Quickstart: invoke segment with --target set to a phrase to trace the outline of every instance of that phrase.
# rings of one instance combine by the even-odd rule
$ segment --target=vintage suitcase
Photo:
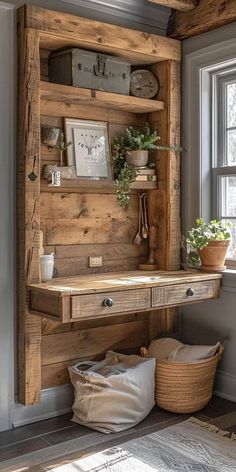
[[[130,64],[119,58],[90,51],[73,48],[69,49],[51,53],[49,61],[49,78],[51,82],[55,83],[99,90],[127,95],[129,94],[130,84]]]

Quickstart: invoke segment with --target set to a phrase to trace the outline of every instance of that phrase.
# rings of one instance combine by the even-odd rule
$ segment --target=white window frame
[[[226,95],[227,85],[236,82],[236,67],[227,67],[224,69],[211,74],[212,106],[212,187],[212,217],[215,218],[224,220],[225,219],[236,220],[236,217],[227,217],[224,211],[224,203],[225,199],[223,194],[224,190],[222,187],[221,177],[225,177],[236,176],[236,166],[227,165],[227,144],[226,140],[227,121],[227,99]],[[226,262],[227,267],[236,267],[236,260],[228,259]],[[232,127],[229,129],[236,129],[236,127]]]
[[[181,163],[182,183],[181,194],[182,234],[186,235],[188,230],[195,226],[196,218],[201,217],[209,221],[213,214],[212,197],[213,193],[212,176],[212,156],[211,131],[212,118],[211,113],[211,74],[222,70],[236,68],[236,51],[235,47],[236,23],[231,24],[212,32],[192,38],[182,42],[182,52],[183,56],[182,71],[182,156]],[[223,272],[223,285],[224,289],[236,291],[236,269]]]

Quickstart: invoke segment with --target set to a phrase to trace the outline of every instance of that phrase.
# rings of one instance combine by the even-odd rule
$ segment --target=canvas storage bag
[[[70,378],[74,387],[75,395],[75,400],[73,406],[74,415],[72,421],[99,431],[106,433],[121,431],[135,426],[147,416],[155,404],[154,394],[155,390],[155,359],[146,359],[139,356],[133,355],[128,356],[110,351],[108,351],[104,360],[98,363],[94,362],[82,362],[72,367],[69,367]]]

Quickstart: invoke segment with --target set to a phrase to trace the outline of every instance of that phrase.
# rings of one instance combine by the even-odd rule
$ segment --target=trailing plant
[[[63,164],[63,155],[65,151],[66,151],[68,147],[72,145],[72,141],[66,142],[64,138],[64,135],[61,131],[59,138],[57,145],[56,143],[55,149],[59,150],[60,156],[60,165],[62,168]]]
[[[118,179],[115,183],[117,197],[117,201],[121,207],[126,207],[128,206],[130,197],[129,196],[131,183],[136,180],[135,179],[137,174],[136,168],[135,167],[130,165],[126,162],[125,162],[123,167],[121,168]]]
[[[200,259],[197,252],[207,246],[210,240],[231,240],[231,233],[230,231],[231,223],[223,222],[219,220],[212,220],[208,223],[204,223],[204,219],[200,218],[196,220],[196,227],[188,231],[188,235],[186,241],[189,246],[190,250],[188,254],[187,261],[189,265],[198,266],[200,265]]]
[[[134,182],[138,172],[137,168],[127,163],[125,155],[127,151],[144,150],[148,150],[152,151],[157,149],[162,150],[180,150],[180,148],[172,146],[161,146],[156,143],[161,139],[156,130],[151,130],[149,124],[145,123],[142,131],[140,131],[131,127],[126,128],[125,134],[116,138],[115,139],[113,145],[113,156],[112,154],[116,190],[117,196],[117,200],[120,206],[127,207],[129,202],[130,187],[132,182]],[[154,167],[155,164],[151,163],[147,167]]]

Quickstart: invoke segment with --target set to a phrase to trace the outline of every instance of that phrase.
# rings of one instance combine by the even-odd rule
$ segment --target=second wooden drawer
[[[116,292],[110,292],[76,296],[71,296],[71,319],[81,319],[98,318],[98,317],[120,313],[132,312],[145,310],[150,308],[151,304],[150,299],[151,294],[150,289],[144,289],[140,290],[131,290]]]
[[[152,288],[152,307],[167,306],[174,306],[180,304],[190,303],[195,301],[208,299],[217,297],[219,288],[219,280],[213,280],[211,281],[198,282],[187,284],[181,284],[163,287],[156,287]]]

